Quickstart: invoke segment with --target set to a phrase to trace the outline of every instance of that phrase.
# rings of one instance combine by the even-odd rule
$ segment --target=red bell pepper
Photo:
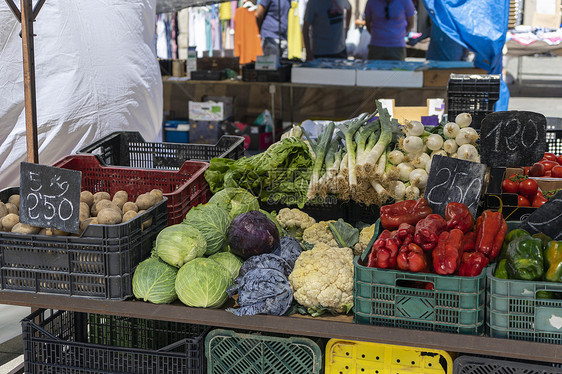
[[[414,238],[414,242],[422,248],[427,251],[432,250],[437,244],[439,236],[442,232],[446,230],[447,226],[446,222],[440,215],[436,214],[431,214],[422,220],[421,220],[416,224]]]
[[[445,212],[445,218],[447,221],[447,230],[458,229],[464,233],[466,233],[472,229],[474,223],[474,219],[467,206],[464,204],[456,202],[450,202],[447,206]]]
[[[489,260],[493,261],[500,252],[507,230],[507,224],[501,213],[502,212],[495,212],[491,210],[485,210],[481,216],[477,219],[475,233],[476,231],[476,245],[475,247],[476,251],[483,253]]]
[[[420,220],[432,213],[432,210],[428,202],[424,197],[417,200],[407,200],[388,205],[382,206],[380,209],[380,218],[383,228],[388,229],[397,229],[401,223],[406,223],[411,225],[415,225]]]
[[[423,249],[414,243],[409,244],[401,247],[397,259],[397,264],[399,269],[402,270],[414,272],[429,272],[429,268],[427,259]]]
[[[368,267],[386,268],[394,269],[396,266],[396,259],[399,248],[401,244],[397,237],[396,232],[391,232],[388,230],[384,230],[373,244],[371,251],[368,257],[367,264]]]
[[[464,235],[462,231],[458,229],[453,229],[449,232],[445,231],[440,234],[437,246],[432,252],[433,262],[433,266],[435,273],[442,275],[454,274],[459,267],[463,251],[463,237]]]
[[[398,238],[399,238],[403,243],[406,238],[411,237],[413,240],[413,236],[415,232],[415,228],[413,225],[406,223],[401,223],[398,228],[397,233]]]
[[[474,251],[476,242],[476,233],[472,231],[465,233],[463,240],[463,252],[470,252]]]
[[[480,275],[482,271],[489,263],[489,259],[485,255],[480,252],[468,252],[463,254],[463,255],[459,270],[459,276],[476,276]]]

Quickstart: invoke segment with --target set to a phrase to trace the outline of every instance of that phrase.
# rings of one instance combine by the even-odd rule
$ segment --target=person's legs
[[[342,58],[346,59],[347,57],[347,52],[344,48],[344,50],[340,52],[335,54],[317,55],[313,56],[316,58]]]
[[[281,40],[281,46],[279,46],[279,40],[272,38],[263,38],[262,41],[262,45],[263,55],[266,56],[272,55],[279,56],[281,50],[281,58],[288,58],[288,46],[286,40]]]
[[[381,47],[377,46],[369,45],[369,49],[368,60],[405,60],[406,55],[406,51],[405,47]]]

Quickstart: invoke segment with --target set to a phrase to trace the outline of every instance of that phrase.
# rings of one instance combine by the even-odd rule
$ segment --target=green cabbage
[[[221,307],[228,298],[226,291],[233,281],[230,271],[217,262],[209,258],[197,258],[187,263],[179,270],[176,278],[175,287],[176,292],[180,300],[185,304],[192,307],[215,308]]]
[[[226,188],[213,195],[209,201],[209,203],[215,203],[225,208],[229,212],[229,216],[231,220],[240,214],[253,210],[259,210],[259,203],[256,197],[246,190],[242,188]]]
[[[209,257],[223,266],[231,273],[233,279],[235,279],[238,275],[239,270],[243,263],[242,259],[231,253],[227,252],[220,252],[216,253]]]
[[[178,268],[195,258],[203,256],[207,248],[205,237],[202,234],[198,229],[190,225],[181,224],[177,224],[164,228],[158,235],[156,239],[155,250],[158,256],[167,263]]]
[[[222,249],[226,241],[226,233],[231,221],[227,212],[226,209],[216,204],[201,204],[190,209],[186,215],[183,223],[198,229],[205,239],[207,246],[205,253],[205,255],[210,255],[215,253]]]
[[[176,277],[178,269],[164,262],[157,257],[151,257],[138,265],[134,273],[132,281],[133,291],[134,296],[138,299],[151,302],[157,304],[166,303],[170,303],[177,299],[175,288]]]

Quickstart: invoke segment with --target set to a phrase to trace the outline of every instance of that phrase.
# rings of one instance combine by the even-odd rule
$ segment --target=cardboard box
[[[224,102],[213,102],[215,101],[199,102],[189,101],[188,107],[189,111],[189,117],[190,121],[222,121],[232,117],[232,105],[225,104]]]
[[[216,144],[221,136],[223,135],[222,128],[222,123],[219,121],[190,121],[190,139],[191,143],[210,144]]]
[[[352,69],[337,69],[321,68],[301,67],[293,66],[291,73],[291,82],[295,83],[316,84],[326,84],[340,86],[355,86],[356,82],[356,70]]]
[[[189,130],[190,128],[188,120],[169,120],[164,123],[164,138],[166,142],[181,143],[189,143],[190,140],[189,135]]]
[[[560,28],[561,20],[561,15],[560,0],[524,0],[524,15],[523,24],[526,25],[536,27],[542,27],[556,29]]]
[[[398,119],[401,123],[405,120],[413,121],[414,120],[421,121],[426,126],[437,126],[441,120],[444,113],[444,99],[440,98],[435,99],[427,99],[427,106],[404,106],[400,107],[395,105],[394,99],[380,99],[383,105],[383,107],[387,109],[392,117]]]

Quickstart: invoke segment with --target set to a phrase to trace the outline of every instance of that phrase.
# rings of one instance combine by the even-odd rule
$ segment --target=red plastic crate
[[[56,162],[53,166],[82,172],[82,189],[95,193],[101,191],[109,192],[113,196],[118,190],[125,190],[129,195],[129,200],[134,200],[137,196],[155,189],[159,189],[163,191],[164,196],[168,198],[168,225],[181,223],[191,207],[207,202],[210,196],[209,187],[204,177],[204,173],[209,163],[193,161],[185,161],[182,167],[176,171],[166,170],[140,169],[125,167],[103,166],[95,155],[82,154],[67,156]]]

